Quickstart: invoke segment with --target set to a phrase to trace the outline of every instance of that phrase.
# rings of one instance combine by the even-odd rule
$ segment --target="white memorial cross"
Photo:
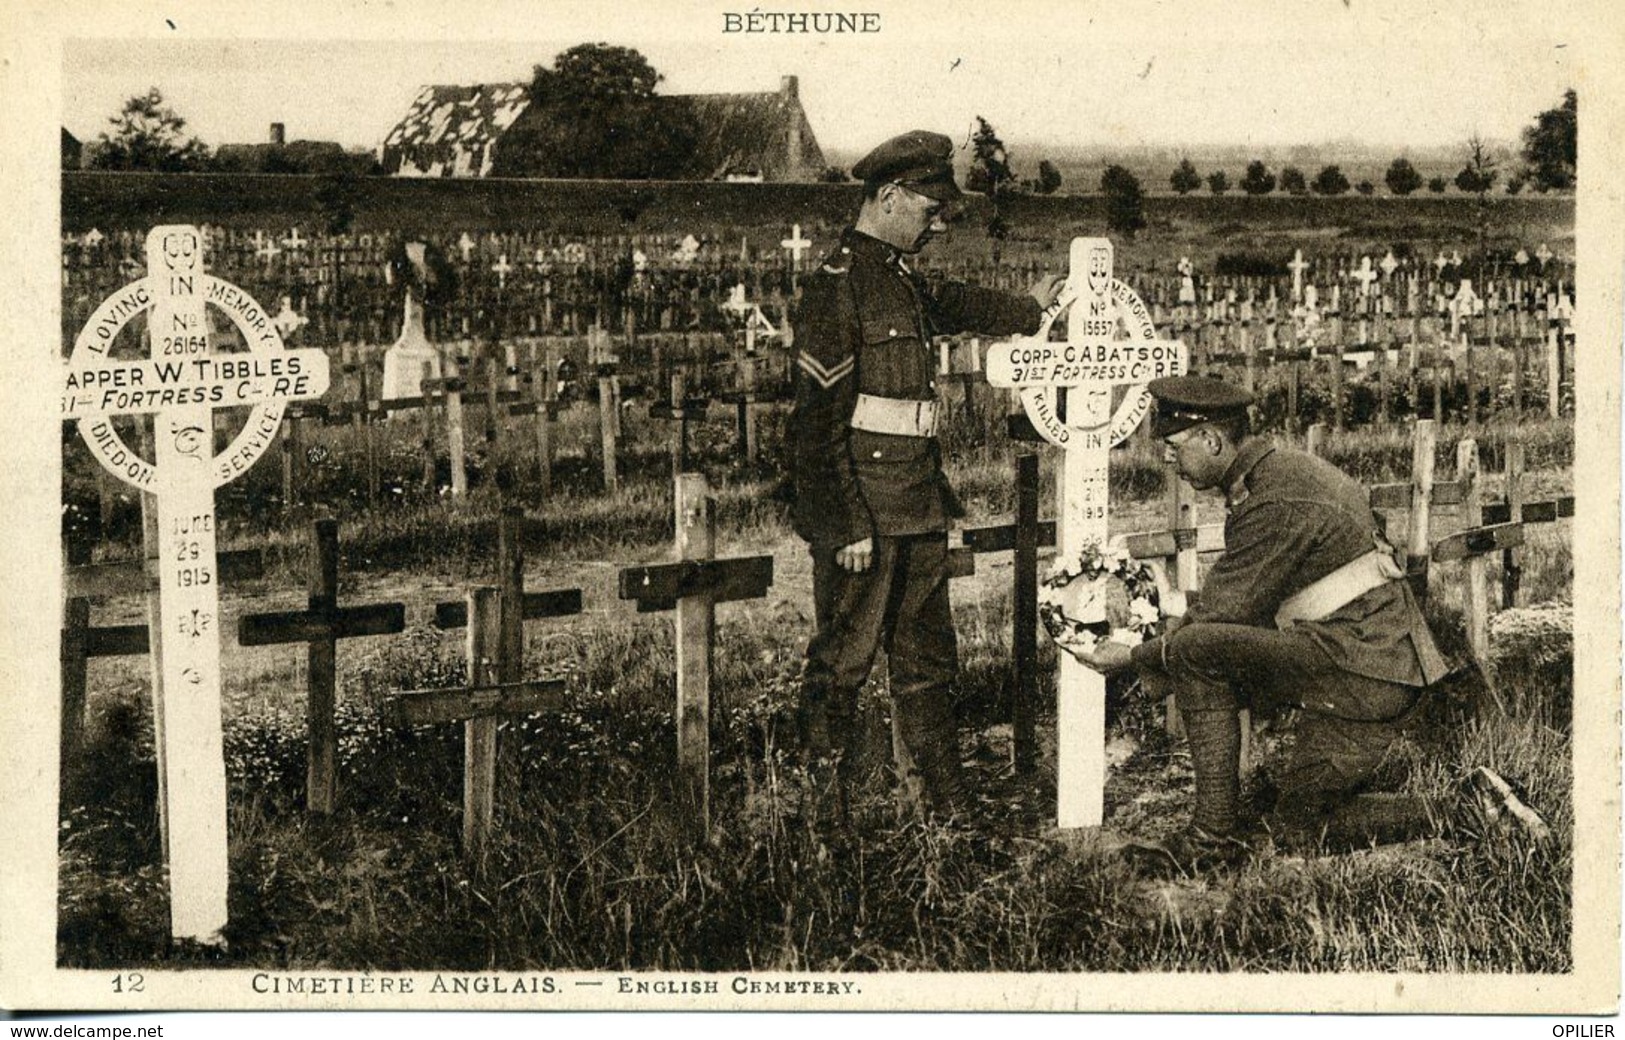
[[[288,237],[283,240],[283,245],[287,246],[290,250],[299,250],[308,244],[308,240],[304,239],[300,236],[298,227],[294,227]]]
[[[791,238],[781,240],[780,246],[791,252],[793,265],[799,269],[802,253],[810,249],[812,244],[810,240],[803,238],[799,224],[793,224]]]
[[[1293,274],[1293,290],[1292,303],[1298,303],[1302,301],[1303,294],[1304,274],[1311,265],[1304,260],[1301,248],[1295,251],[1293,261],[1287,265]]]
[[[499,290],[505,290],[506,275],[514,269],[508,260],[505,252],[499,256],[499,262],[491,266],[491,270],[499,275]]]
[[[458,246],[461,252],[463,262],[468,264],[471,254],[477,244],[465,230],[462,234],[458,242]]]
[[[1395,270],[1399,269],[1400,263],[1390,248],[1378,265],[1383,273],[1385,278],[1391,279]]]
[[[1535,254],[1536,257],[1540,262],[1543,268],[1555,255],[1546,243],[1542,242]]]
[[[105,237],[98,229],[94,227],[83,236],[83,244],[94,249],[99,246]]]
[[[1442,276],[1444,269],[1449,266],[1451,262],[1441,249],[1433,263],[1439,276]]]
[[[220,697],[220,634],[214,489],[244,474],[274,442],[288,401],[320,397],[329,385],[328,359],[320,349],[285,350],[271,316],[241,289],[204,272],[201,237],[194,226],[155,227],[147,236],[147,275],[105,299],[78,335],[64,378],[60,418],[78,420],[79,432],[97,461],[119,479],[154,496],[157,508],[159,621],[150,641],[163,818],[167,831],[172,936],[217,943],[227,919],[226,789]],[[147,413],[154,415],[154,458],[150,462],[125,445],[110,417]],[[248,352],[210,353],[205,303],[225,311],[249,345]],[[150,357],[117,361],[109,355],[121,330],[137,315],[149,311]],[[252,407],[241,431],[221,455],[212,455],[213,411],[232,407]]]
[[[1520,267],[1526,266],[1530,262],[1530,257],[1526,250],[1521,247],[1513,259],[1516,265]]]
[[[1017,388],[1027,414],[1046,441],[1066,450],[1059,488],[1057,547],[1062,560],[1076,559],[1088,545],[1104,546],[1107,538],[1109,448],[1130,436],[1149,410],[1153,399],[1144,386],[1152,379],[1184,373],[1187,355],[1183,343],[1158,339],[1150,313],[1134,290],[1113,276],[1113,246],[1106,238],[1076,238],[1071,242],[1069,281],[1036,335],[989,347],[986,374],[990,385]],[[1057,822],[1061,829],[1100,825],[1103,819],[1105,766],[1105,680],[1101,674],[1063,652],[1060,657],[1057,715]],[[1067,342],[1050,343],[1046,337],[1057,315],[1070,305]],[[1059,418],[1056,390],[1068,388],[1066,419]],[[1128,388],[1114,415],[1111,396],[1118,385]],[[1126,340],[1118,337],[1119,322],[1129,330]]]
[[[1378,272],[1373,269],[1369,255],[1362,257],[1361,265],[1351,273],[1351,277],[1360,283],[1360,297],[1365,298],[1370,296],[1372,283],[1379,278]]]

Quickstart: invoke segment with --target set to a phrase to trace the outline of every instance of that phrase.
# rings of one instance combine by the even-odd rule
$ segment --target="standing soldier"
[[[962,196],[952,176],[952,141],[940,134],[915,131],[887,140],[852,168],[865,188],[857,220],[805,284],[802,304],[794,325],[798,369],[789,436],[795,494],[793,524],[813,555],[816,624],[802,677],[801,706],[804,740],[813,755],[840,755],[842,781],[849,779],[858,747],[858,695],[882,646],[886,650],[897,734],[913,761],[928,809],[945,816],[967,808],[950,687],[957,674],[957,647],[950,614],[947,533],[950,518],[963,515],[941,467],[932,336],[970,330],[990,335],[1031,334],[1060,289],[1061,278],[1045,277],[1025,297],[949,282],[934,291],[904,260],[946,229],[947,209]]]

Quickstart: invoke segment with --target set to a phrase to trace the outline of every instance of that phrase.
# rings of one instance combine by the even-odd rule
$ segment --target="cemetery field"
[[[1159,836],[1184,822],[1191,778],[1183,743],[1165,735],[1160,710],[1127,685],[1109,690],[1107,824],[1098,840],[1054,831],[1053,649],[1040,638],[1037,770],[1020,776],[1010,767],[1011,554],[987,553],[953,586],[961,654],[961,749],[996,825],[970,832],[920,824],[902,810],[891,777],[883,679],[865,691],[869,767],[846,828],[832,826],[832,796],[799,766],[791,717],[811,611],[810,566],[772,493],[778,474],[767,459],[753,468],[728,460],[729,421],[719,415],[695,433],[695,455],[717,495],[717,556],[772,555],[768,595],[718,607],[711,710],[711,841],[694,842],[672,814],[676,768],[673,615],[636,613],[615,591],[620,568],[671,559],[673,528],[668,425],[628,415],[620,489],[600,492],[590,451],[595,412],[580,405],[560,415],[554,494],[542,500],[519,457],[481,459],[464,501],[415,486],[423,465],[409,424],[390,424],[383,501],[370,508],[358,494],[353,429],[322,430],[304,513],[283,517],[272,462],[220,494],[221,549],[261,548],[264,574],[223,589],[225,730],[230,812],[230,923],[223,952],[170,947],[146,658],[113,656],[89,661],[89,712],[81,751],[63,766],[59,959],[67,967],[220,965],[271,968],[525,970],[1389,971],[1562,972],[1571,968],[1572,748],[1571,522],[1530,527],[1521,554],[1523,608],[1492,617],[1493,662],[1505,711],[1459,717],[1394,762],[1392,785],[1448,799],[1470,767],[1488,764],[1519,784],[1552,825],[1553,839],[1535,847],[1498,834],[1325,855],[1267,848],[1243,869],[1202,879],[1159,883],[1135,877],[1109,850],[1114,835]],[[525,589],[581,589],[582,613],[526,623],[524,675],[565,679],[565,711],[506,720],[500,729],[494,825],[483,861],[461,855],[463,727],[398,725],[385,709],[390,693],[464,682],[464,635],[430,627],[434,606],[496,579],[496,515],[503,502],[524,505]],[[338,803],[330,816],[305,812],[305,652],[298,646],[241,647],[231,638],[245,614],[303,608],[309,518],[323,513],[340,519],[340,604],[404,603],[406,632],[341,641],[337,650]],[[1515,428],[1525,445],[1527,498],[1572,494],[1573,429],[1569,420],[1496,421],[1476,428],[1488,499],[1498,499],[1505,442]],[[1007,521],[1014,506],[1009,442],[952,427],[945,450],[971,526]],[[1164,469],[1148,443],[1136,442],[1112,458],[1113,533],[1168,526]],[[1407,479],[1411,458],[1405,426],[1332,434],[1323,452],[1367,484]],[[1448,645],[1462,647],[1461,563],[1440,563],[1432,571],[1430,608]],[[97,559],[127,557],[139,546],[139,513],[122,501],[102,537]],[[97,625],[144,622],[145,601],[128,595],[94,603]],[[94,473],[68,453],[65,501],[95,501]],[[1443,480],[1465,428],[1444,427],[1436,453]],[[1055,497],[1047,458],[1039,500],[1048,515]],[[1219,503],[1202,498],[1198,523],[1222,520]]]
[[[795,219],[824,248],[857,211],[859,185],[379,178],[74,172],[63,175],[62,218],[64,232],[141,230],[163,223],[186,222],[283,234],[292,226],[319,233],[328,229],[453,239],[461,233],[539,230],[581,236],[686,236],[719,240],[735,255],[743,238],[755,249],[773,251]],[[1206,271],[1223,255],[1254,254],[1283,265],[1294,251],[1382,255],[1389,247],[1431,256],[1438,247],[1469,254],[1478,242],[1481,214],[1477,197],[1457,193],[1359,196],[1156,194],[1163,185],[1147,183],[1146,228],[1131,239],[1116,234],[1117,262],[1124,270],[1170,270],[1182,255]],[[1011,197],[998,207],[1008,235],[1002,242],[987,234],[994,208],[984,199],[970,206],[949,236],[934,243],[922,260],[946,264],[993,254],[1048,256],[1051,268],[1063,268],[1070,238],[1106,233],[1106,204],[1099,194]],[[1574,197],[1489,195],[1482,214],[1488,250],[1508,255],[1543,242],[1566,256],[1574,252]]]

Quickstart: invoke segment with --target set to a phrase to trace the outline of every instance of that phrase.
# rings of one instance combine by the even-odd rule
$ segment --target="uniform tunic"
[[[849,426],[858,393],[896,399],[935,402],[936,359],[930,336],[972,331],[993,335],[1031,334],[1040,324],[1041,312],[1035,299],[953,282],[933,292],[922,277],[908,268],[895,248],[848,228],[840,245],[804,284],[804,296],[794,324],[797,365],[795,404],[790,420],[789,439],[796,499],[791,515],[796,532],[813,545],[843,546],[876,535],[904,535],[945,530],[959,510],[942,470],[940,448],[935,438],[902,436],[853,429]]]
[[[1225,551],[1211,569],[1186,622],[1224,623],[1275,629],[1275,613],[1287,598],[1382,544],[1364,487],[1325,461],[1297,450],[1278,447],[1264,437],[1245,441],[1224,482],[1230,507],[1225,524]],[[1319,621],[1301,621],[1292,628],[1313,643],[1343,672],[1409,686],[1426,686],[1448,671],[1406,581],[1395,580],[1363,594]],[[1142,666],[1161,657],[1162,647],[1154,641],[1135,649],[1134,662]]]

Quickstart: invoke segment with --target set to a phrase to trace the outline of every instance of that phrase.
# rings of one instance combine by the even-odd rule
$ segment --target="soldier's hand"
[[[1034,282],[1029,291],[1042,309],[1048,309],[1055,301],[1065,283],[1065,277],[1058,275],[1047,275]]]
[[[1120,643],[1108,640],[1099,643],[1094,651],[1088,654],[1074,653],[1076,659],[1103,674],[1111,674],[1130,667],[1132,662],[1130,648]]]
[[[866,538],[850,544],[838,550],[835,557],[838,566],[853,573],[864,573],[870,568],[873,551],[873,538]]]

